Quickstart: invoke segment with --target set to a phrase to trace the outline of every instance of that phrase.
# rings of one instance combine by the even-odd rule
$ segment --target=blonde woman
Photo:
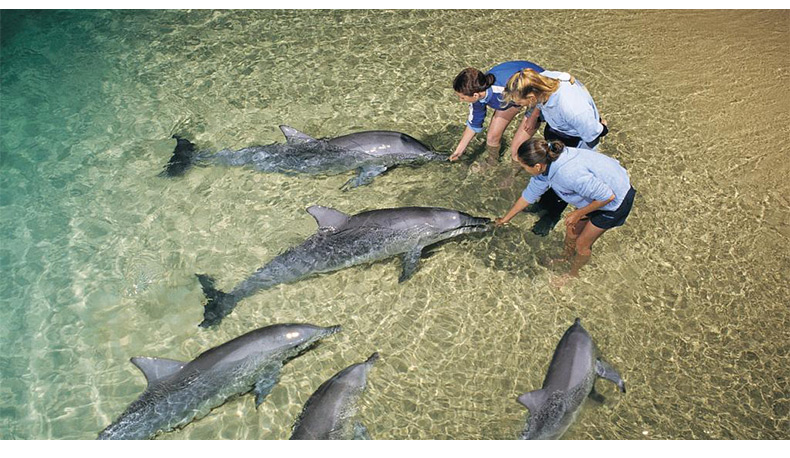
[[[602,137],[608,133],[608,129],[587,89],[577,80],[567,73],[551,71],[538,72],[531,69],[525,69],[515,74],[507,81],[503,94],[503,102],[512,103],[528,108],[534,108],[530,114],[524,117],[514,137],[511,148],[511,158],[517,162],[518,148],[535,134],[541,121],[546,121],[544,136],[546,141],[558,140],[570,147],[594,150]],[[542,217],[533,228],[533,232],[539,235],[546,235],[555,226],[567,205],[550,188],[537,204],[530,207],[528,211],[542,213]]]

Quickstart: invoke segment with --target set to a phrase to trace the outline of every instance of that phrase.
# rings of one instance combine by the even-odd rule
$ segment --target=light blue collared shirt
[[[613,194],[615,199],[600,209],[607,211],[613,211],[619,208],[631,186],[628,174],[618,161],[606,155],[586,149],[566,147],[556,160],[550,164],[548,173],[532,177],[521,196],[529,203],[535,202],[551,187],[561,199],[577,208],[585,207],[594,201],[607,201]]]
[[[592,98],[582,83],[577,80],[571,85],[570,80],[570,75],[564,72],[544,71],[541,75],[560,80],[559,88],[550,96],[546,103],[537,105],[544,120],[554,129],[566,135],[579,137],[585,142],[592,142],[603,132],[603,126],[600,122],[600,115]]]

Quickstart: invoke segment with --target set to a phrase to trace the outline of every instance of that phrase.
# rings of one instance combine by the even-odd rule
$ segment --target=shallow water
[[[92,439],[144,390],[145,379],[127,360],[136,354],[185,360],[254,328],[278,322],[342,324],[345,330],[285,367],[281,382],[257,411],[251,395],[232,400],[206,417],[160,439],[284,439],[310,393],[335,372],[378,351],[383,357],[371,372],[359,415],[375,439],[512,439],[523,428],[526,411],[514,400],[518,394],[540,387],[553,350],[564,330],[578,317],[629,386],[622,396],[606,381],[597,382],[606,404],[588,403],[565,439],[788,439],[790,407],[788,379],[789,214],[790,15],[789,11],[223,11],[0,12],[0,269],[0,439]],[[398,285],[399,260],[356,267],[263,291],[242,302],[216,330],[198,329],[204,300],[194,273],[211,273],[226,290],[278,253],[310,236],[316,226],[304,209],[316,203],[353,213],[375,208],[412,205],[446,206],[481,216],[503,216],[528,180],[522,172],[513,182],[508,162],[480,174],[464,163],[397,169],[352,193],[338,190],[349,176],[289,177],[240,169],[200,168],[175,181],[157,177],[180,135],[213,150],[281,141],[278,124],[288,124],[319,138],[373,129],[401,130],[448,153],[460,137],[468,108],[454,97],[450,81],[465,66],[484,68],[515,57],[532,60],[547,68],[569,71],[585,83],[612,129],[600,149],[626,166],[639,195],[627,224],[600,238],[580,279],[559,291],[547,284],[554,272],[539,262],[561,250],[562,228],[541,239],[528,232],[535,218],[526,214],[490,236],[472,235],[441,245],[409,282]],[[508,35],[492,24],[514,25]],[[472,150],[484,150],[482,134]]]

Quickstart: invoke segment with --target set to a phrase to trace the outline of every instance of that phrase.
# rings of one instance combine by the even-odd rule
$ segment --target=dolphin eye
[[[286,339],[287,339],[291,340],[299,337],[301,333],[297,332],[290,332],[285,335]]]

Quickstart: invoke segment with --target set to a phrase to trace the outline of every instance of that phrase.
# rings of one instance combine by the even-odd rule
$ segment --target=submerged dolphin
[[[458,211],[433,207],[407,207],[367,211],[351,216],[334,209],[318,206],[311,206],[306,210],[317,220],[319,231],[300,245],[290,248],[270,261],[227,293],[214,288],[214,279],[206,275],[197,275],[208,301],[204,311],[204,319],[200,326],[207,327],[218,323],[231,312],[238,302],[260,290],[269,288],[282,283],[293,282],[318,273],[334,271],[358,264],[380,260],[402,254],[403,270],[398,282],[403,282],[412,276],[417,269],[423,247],[466,233],[481,232],[491,229],[490,219],[474,217]]]
[[[374,353],[365,362],[354,364],[344,369],[325,382],[313,393],[304,406],[303,410],[293,428],[291,439],[323,440],[342,439],[369,439],[366,428],[360,423],[351,424],[350,420],[356,413],[356,404],[366,387],[367,375],[374,363],[379,357],[379,353]]]
[[[425,145],[407,134],[389,131],[366,131],[329,139],[315,139],[288,126],[279,126],[288,142],[259,146],[253,146],[235,150],[225,149],[215,153],[197,151],[195,145],[185,139],[174,136],[177,140],[177,146],[162,175],[173,177],[180,175],[193,165],[249,166],[259,171],[289,174],[337,174],[357,169],[358,175],[344,184],[343,190],[369,184],[376,176],[397,165],[404,164],[416,165],[432,161],[447,162],[447,156],[433,152]]]
[[[277,324],[252,331],[205,352],[190,362],[182,362],[168,359],[136,357],[131,360],[146,376],[148,383],[146,390],[126,410],[119,418],[99,434],[98,439],[145,439],[187,424],[196,418],[200,418],[232,397],[252,391],[256,396],[256,406],[260,405],[279,379],[280,368],[288,361],[297,356],[319,340],[340,330],[339,326],[324,328],[306,324]]]
[[[599,353],[590,336],[580,323],[580,319],[576,318],[575,322],[564,334],[557,346],[541,389],[520,395],[517,400],[529,409],[528,428],[520,434],[522,439],[557,439],[562,436],[575,419],[587,395],[602,403],[603,397],[596,392],[594,386],[597,376],[609,380],[616,384],[621,391],[625,394],[625,385],[617,371],[599,357]]]

